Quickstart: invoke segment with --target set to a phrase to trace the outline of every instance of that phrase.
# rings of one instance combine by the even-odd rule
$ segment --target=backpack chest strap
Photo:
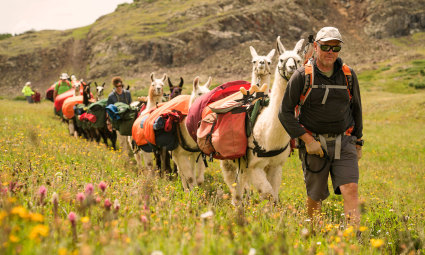
[[[325,104],[329,93],[329,89],[347,89],[347,86],[343,85],[325,85],[321,84],[323,85],[312,85],[312,88],[314,88],[327,89],[325,90],[325,94],[324,96],[321,103],[324,104]]]

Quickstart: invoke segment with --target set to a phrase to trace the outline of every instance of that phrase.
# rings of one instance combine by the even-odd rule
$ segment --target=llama
[[[252,85],[256,85],[259,87],[263,84],[270,84],[271,72],[271,65],[272,59],[275,53],[275,49],[273,49],[266,55],[268,56],[259,56],[254,48],[255,47],[250,46],[250,50],[252,57],[253,68],[252,69],[252,76],[251,83]],[[268,90],[264,92],[266,93],[264,94],[268,94]]]
[[[98,85],[97,82],[94,82],[94,83],[96,87],[96,101],[98,101],[102,99],[103,97],[105,82],[101,85]]]
[[[186,127],[186,118],[184,118],[182,122],[179,124],[178,128],[181,135],[178,147],[173,151],[172,156],[173,160],[176,164],[182,181],[183,187],[186,191],[192,190],[196,186],[202,184],[204,180],[204,175],[205,167],[202,160],[196,161],[199,152],[191,152],[186,150],[182,147],[181,143],[185,143],[186,146],[190,148],[197,149],[197,144],[191,137]],[[209,92],[212,79],[210,76],[208,80],[203,86],[200,86],[199,81],[199,77],[196,77],[193,82],[193,88],[190,99],[189,104],[189,108],[197,98]]]
[[[282,167],[289,155],[290,151],[290,136],[288,135],[278,119],[278,114],[279,110],[289,78],[302,63],[300,55],[301,50],[304,39],[299,40],[292,51],[286,51],[280,40],[280,35],[277,39],[278,52],[280,55],[275,71],[275,76],[273,86],[270,95],[270,101],[269,106],[263,109],[254,125],[252,134],[248,139],[248,145],[247,162],[240,162],[240,168],[232,161],[228,160],[224,160],[220,162],[224,178],[232,193],[232,203],[236,204],[242,199],[244,189],[250,181],[258,190],[263,198],[270,196],[273,201],[278,202],[278,192],[282,177]],[[262,150],[262,152],[275,152],[279,154],[267,157],[260,157],[253,152],[253,148]],[[235,188],[232,185],[236,179],[237,184]]]
[[[151,80],[151,84],[148,93],[146,107],[141,114],[149,111],[154,108],[157,104],[161,102],[163,95],[163,89],[165,82],[167,79],[167,74],[164,73],[163,77],[160,79],[156,79],[153,72],[150,76]],[[145,152],[141,149],[139,152],[135,152],[136,150],[133,145],[131,137],[130,136],[128,141],[133,151],[138,167],[141,167],[142,157],[143,157],[145,163],[145,167],[151,170],[153,169],[153,158],[152,153]]]
[[[79,131],[80,133],[81,131],[76,125],[76,119],[75,121],[76,116],[74,116],[74,117],[68,120],[68,127],[69,133],[70,135],[75,137],[76,139],[79,135]],[[81,82],[79,81],[74,83],[74,97],[80,96],[80,92]]]
[[[182,93],[182,89],[184,81],[182,77],[180,77],[180,82],[178,86],[174,86],[171,82],[170,78],[168,76],[168,82],[170,90],[170,92],[168,100],[170,100],[176,97]]]

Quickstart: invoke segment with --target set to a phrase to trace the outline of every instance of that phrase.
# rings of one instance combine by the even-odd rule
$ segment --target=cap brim
[[[319,41],[327,42],[328,41],[336,40],[341,42],[344,43],[341,39],[337,38],[326,38],[318,40]]]

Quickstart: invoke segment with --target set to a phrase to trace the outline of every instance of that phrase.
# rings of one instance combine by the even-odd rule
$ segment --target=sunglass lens
[[[320,45],[321,50],[327,52],[331,49],[331,46],[327,45]]]

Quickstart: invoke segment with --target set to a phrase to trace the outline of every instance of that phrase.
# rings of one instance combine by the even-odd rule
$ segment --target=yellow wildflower
[[[85,223],[89,222],[89,217],[82,217],[81,220],[81,222]]]
[[[0,211],[0,222],[7,216],[7,212],[3,210],[4,211]]]
[[[233,183],[232,186],[235,187],[236,187],[237,183]]]
[[[379,248],[384,245],[384,241],[381,239],[372,239],[374,238],[370,239],[370,241],[371,245],[375,248]]]
[[[38,213],[30,213],[29,216],[32,221],[39,222],[43,222],[44,220],[44,216]]]
[[[343,235],[345,237],[346,237],[350,236],[353,232],[353,227],[351,226],[349,227],[348,228],[344,230]]]
[[[66,248],[59,248],[58,250],[58,254],[61,255],[67,255],[68,253]]]
[[[33,240],[37,239],[40,237],[38,236],[46,237],[48,235],[49,231],[49,227],[41,224],[40,224],[36,226],[30,231],[29,238]]]
[[[11,213],[12,214],[18,215],[19,217],[24,218],[27,216],[27,212],[25,208],[21,206],[17,206],[17,207],[12,208]]]
[[[9,236],[9,238],[10,242],[15,243],[19,242],[20,239],[16,236],[12,234]]]
[[[363,232],[367,230],[369,228],[365,226],[360,226],[359,229],[360,232]]]

